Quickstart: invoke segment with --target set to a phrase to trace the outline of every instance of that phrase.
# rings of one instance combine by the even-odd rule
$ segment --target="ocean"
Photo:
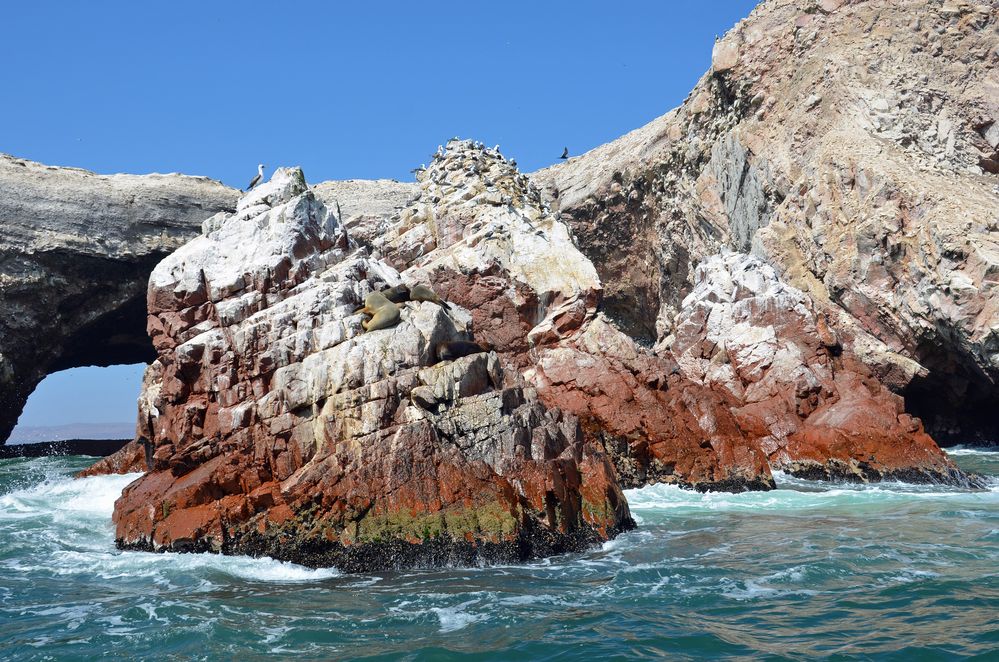
[[[950,449],[961,468],[991,476],[991,490],[964,491],[936,486],[827,484],[778,476],[779,489],[766,493],[700,494],[661,485],[626,492],[639,528],[589,552],[544,560],[525,565],[347,575],[332,569],[315,570],[271,560],[211,555],[126,553],[115,550],[110,519],[114,500],[135,475],[71,479],[92,457],[60,457],[0,460],[0,657],[9,660],[169,659],[600,660],[627,659],[999,659],[999,449]]]

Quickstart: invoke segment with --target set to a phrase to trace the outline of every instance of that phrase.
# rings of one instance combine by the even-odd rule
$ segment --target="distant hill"
[[[119,422],[107,423],[74,423],[50,426],[16,426],[6,444],[19,444],[76,439],[98,439],[102,440],[115,439],[133,439],[135,427],[133,423]]]

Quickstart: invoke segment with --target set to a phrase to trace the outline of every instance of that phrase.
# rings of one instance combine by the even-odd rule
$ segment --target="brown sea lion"
[[[362,327],[368,332],[376,330],[388,328],[397,324],[401,318],[400,312],[396,305],[389,303],[389,305],[382,307],[375,311],[370,320],[362,321]]]
[[[390,301],[394,303],[403,303],[410,300],[410,290],[408,286],[402,283],[395,286],[382,290],[381,293]]]
[[[418,284],[409,289],[409,296],[410,300],[432,302],[437,304],[447,311],[450,310],[450,306],[428,287],[421,284]]]
[[[458,340],[440,343],[435,347],[438,362],[445,361],[449,361],[473,354],[489,351],[477,343],[468,341]]]
[[[372,292],[365,297],[365,305],[358,311],[371,316],[370,320],[362,321],[362,326],[366,331],[370,331],[387,328],[393,326],[399,322],[401,318],[398,306],[390,301],[381,292]]]

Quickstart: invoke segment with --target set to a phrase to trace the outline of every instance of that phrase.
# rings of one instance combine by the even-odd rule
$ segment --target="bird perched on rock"
[[[258,164],[258,172],[256,176],[251,180],[245,191],[248,191],[252,189],[262,181],[264,172],[265,166],[264,164]]]
[[[565,146],[562,154],[559,158],[563,160],[568,159],[569,155],[567,146],[566,148]]]

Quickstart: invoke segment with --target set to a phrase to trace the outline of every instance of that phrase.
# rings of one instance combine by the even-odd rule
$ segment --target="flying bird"
[[[562,154],[559,158],[563,160],[568,159],[569,155],[567,146],[565,147]]]
[[[256,176],[251,180],[245,191],[248,191],[252,189],[262,181],[264,172],[265,166],[264,164],[258,164],[258,172]]]

